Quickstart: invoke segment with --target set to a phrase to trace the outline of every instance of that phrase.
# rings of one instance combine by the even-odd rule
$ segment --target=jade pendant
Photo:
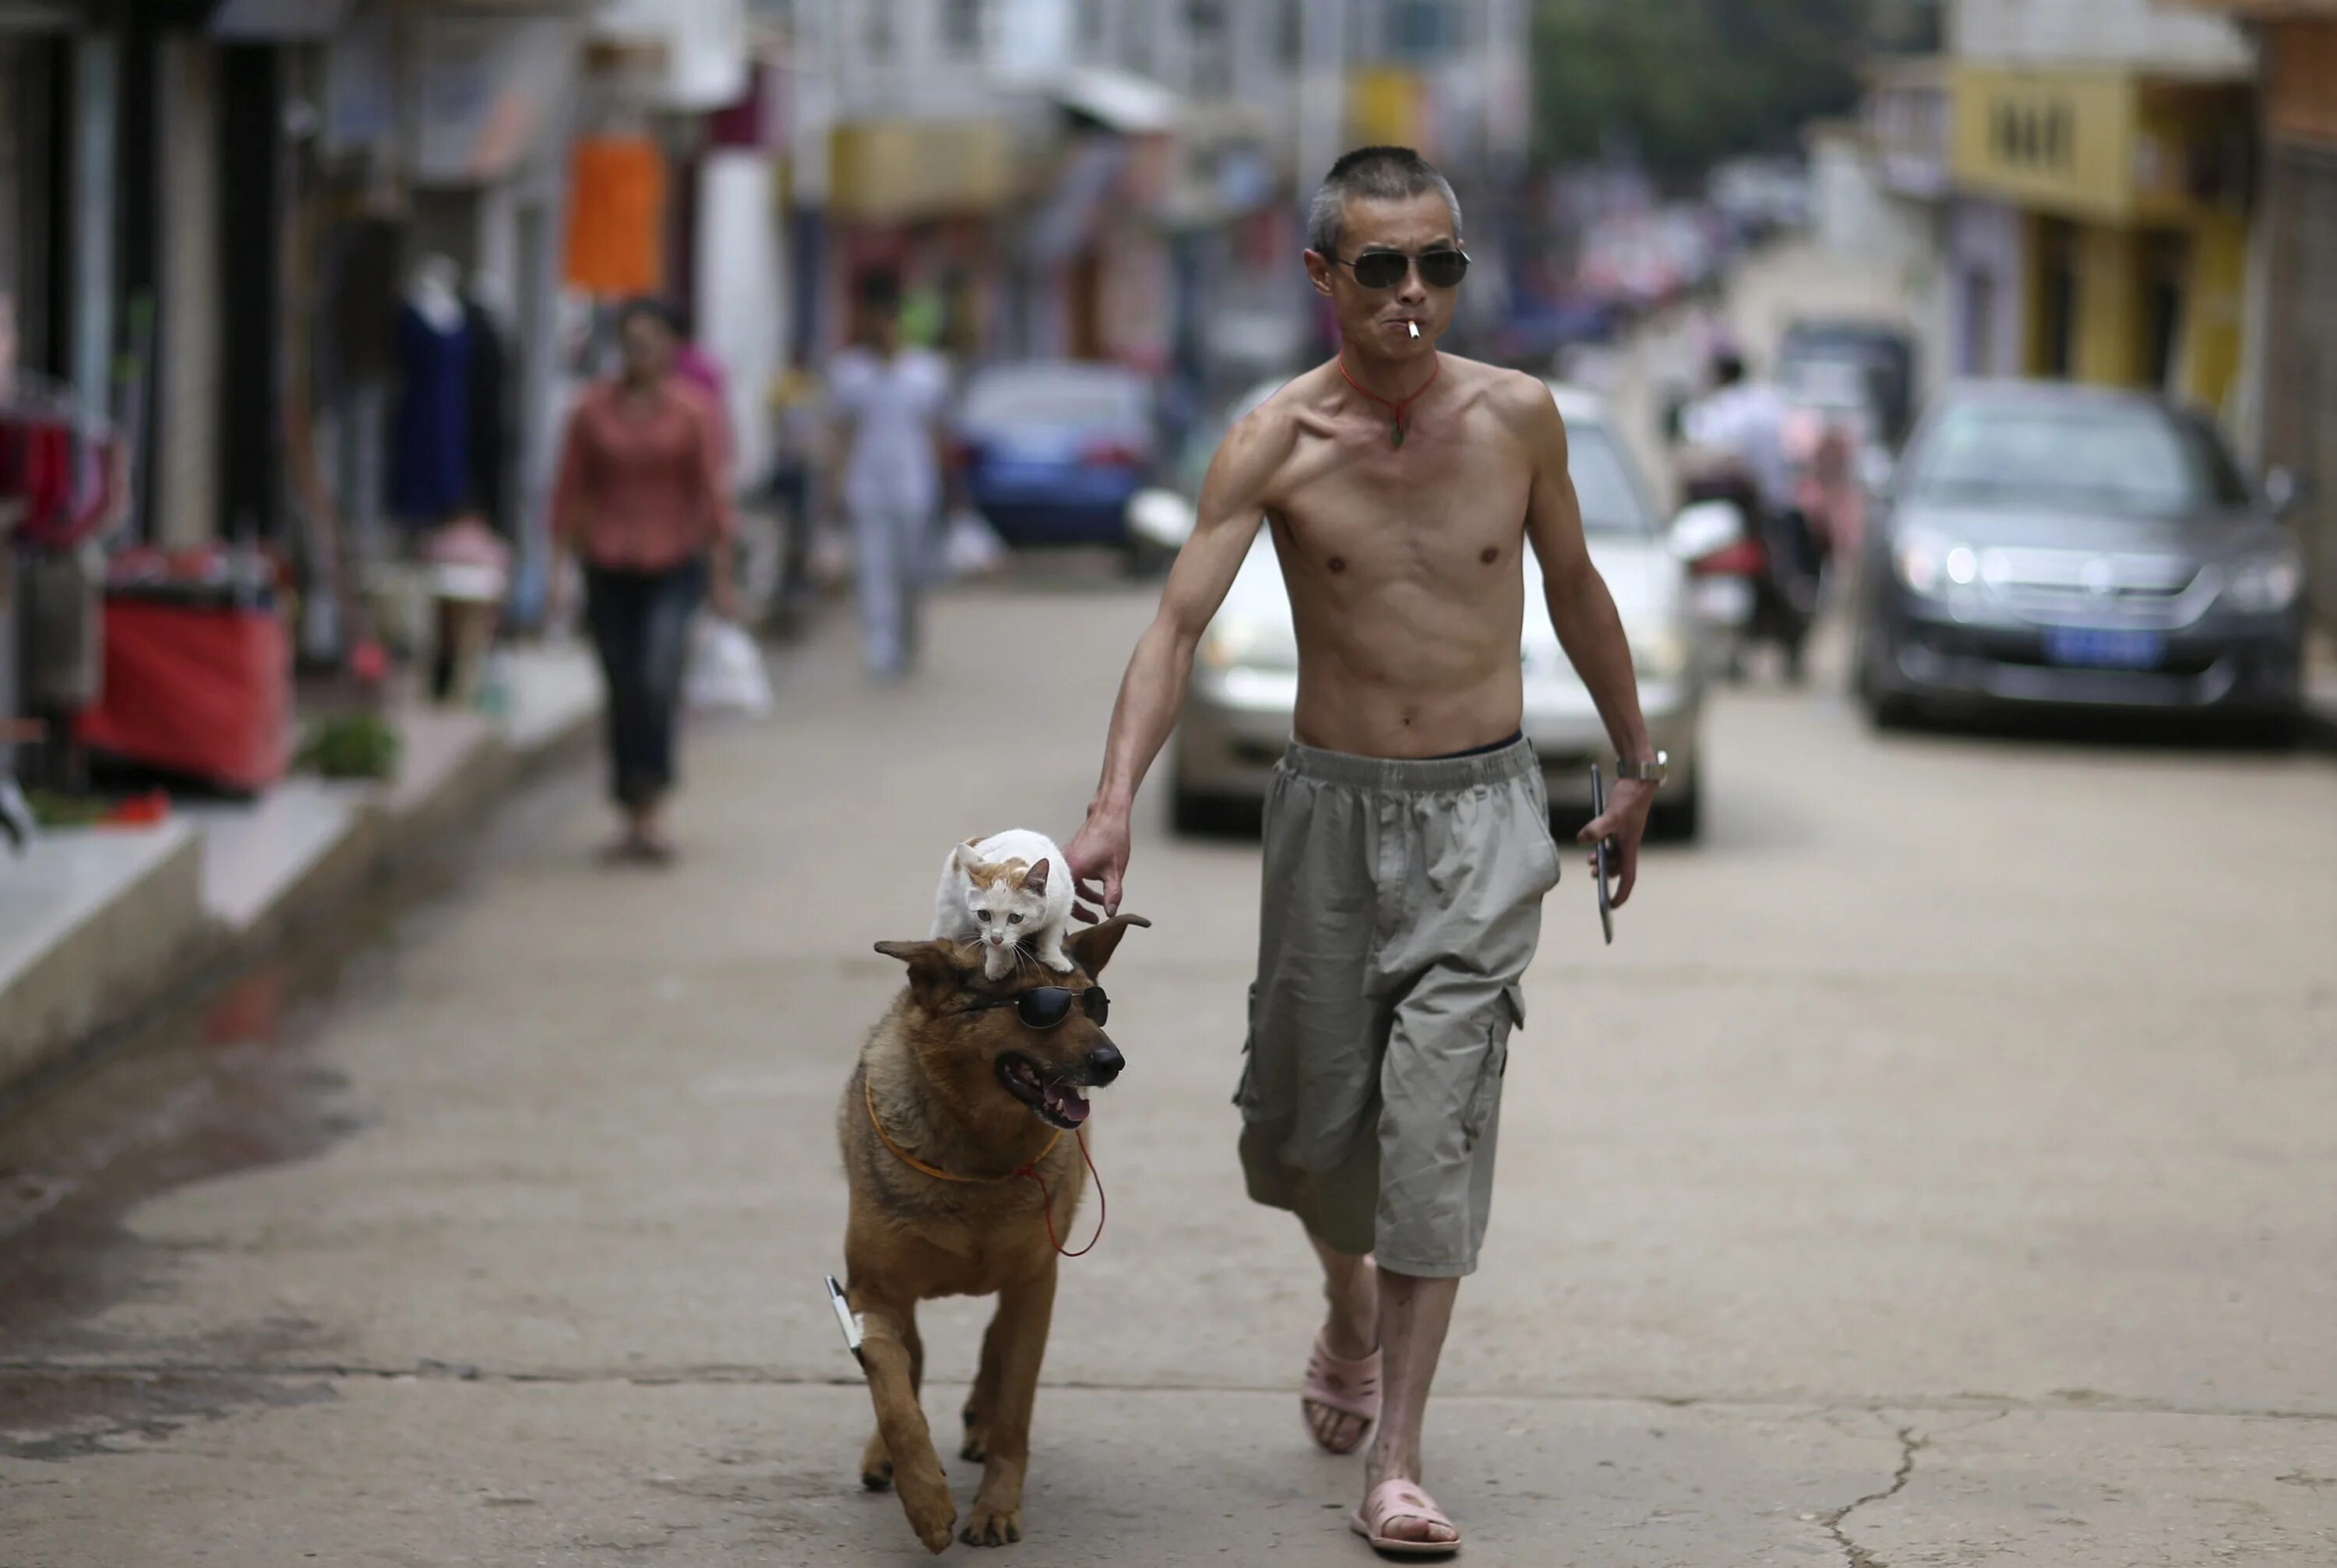
[[[1393,446],[1401,448],[1405,438],[1405,426],[1400,419],[1392,423],[1392,439]]]

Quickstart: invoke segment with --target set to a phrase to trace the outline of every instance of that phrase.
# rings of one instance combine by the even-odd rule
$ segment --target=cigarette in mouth
[[[1417,321],[1407,321],[1409,336],[1412,339],[1417,339],[1419,336]]]

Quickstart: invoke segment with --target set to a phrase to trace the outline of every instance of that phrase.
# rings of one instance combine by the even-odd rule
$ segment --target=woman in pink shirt
[[[646,299],[626,305],[619,318],[622,368],[614,380],[592,386],[571,416],[552,505],[551,526],[556,548],[577,554],[584,570],[587,619],[605,676],[611,792],[625,821],[611,858],[662,865],[673,853],[660,824],[660,809],[675,779],[674,733],[691,620],[702,597],[724,618],[737,618],[728,545],[734,534],[725,448],[719,416],[701,392],[673,376],[679,334],[666,308]]]

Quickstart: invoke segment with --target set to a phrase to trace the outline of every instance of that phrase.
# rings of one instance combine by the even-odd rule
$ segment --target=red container
[[[239,793],[255,792],[280,779],[288,769],[292,747],[291,650],[288,632],[278,611],[165,603],[109,594],[103,615],[104,670],[102,699],[78,720],[78,737],[90,750]]]

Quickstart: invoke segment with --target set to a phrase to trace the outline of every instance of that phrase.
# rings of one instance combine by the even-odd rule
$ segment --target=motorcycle
[[[1789,681],[1798,684],[1803,677],[1804,648],[1815,610],[1818,566],[1809,544],[1807,521],[1795,514],[1776,515],[1765,506],[1750,476],[1733,456],[1696,455],[1683,464],[1686,506],[1672,532],[1672,552],[1687,568],[1694,608],[1722,656],[1722,671],[1732,681],[1742,680],[1750,652],[1765,642],[1777,646]]]

